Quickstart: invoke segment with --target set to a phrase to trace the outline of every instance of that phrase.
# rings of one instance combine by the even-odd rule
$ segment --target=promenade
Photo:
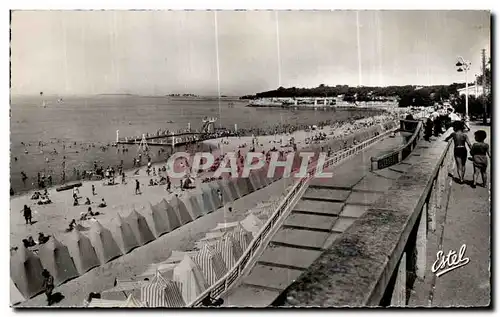
[[[491,160],[487,168],[488,186],[484,188],[479,186],[475,188],[470,187],[473,175],[473,169],[472,162],[467,161],[465,178],[466,184],[459,184],[448,177],[452,184],[447,207],[444,213],[437,215],[437,224],[435,232],[430,231],[428,235],[427,258],[425,280],[416,282],[409,301],[410,306],[442,307],[473,306],[485,306],[490,304],[491,286],[490,282],[491,252],[491,234],[490,230],[491,220],[491,194],[489,189],[491,182]],[[452,250],[458,251],[463,244],[467,245],[464,257],[471,259],[469,263],[438,277],[432,270],[432,266],[436,260],[437,251],[443,251],[445,255]],[[471,125],[471,131],[467,133],[471,142],[474,143],[474,132],[480,129],[485,130],[488,136],[485,142],[491,145],[491,128],[486,126]],[[456,171],[454,167],[452,176],[456,177]]]

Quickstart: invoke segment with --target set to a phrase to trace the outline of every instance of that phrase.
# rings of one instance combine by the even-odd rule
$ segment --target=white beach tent
[[[67,281],[79,276],[77,269],[67,247],[60,242],[55,237],[51,237],[48,242],[47,242],[41,246],[38,253],[43,267],[50,272],[54,279],[54,285],[57,286]]]
[[[140,245],[129,223],[121,217],[118,212],[118,222],[115,233],[115,236],[117,239],[118,244],[122,247],[122,251],[126,254],[130,252],[134,249],[140,246]]]
[[[156,239],[151,230],[144,216],[143,216],[137,211],[134,208],[128,216],[127,216],[126,220],[140,245],[144,245]]]
[[[254,238],[263,226],[264,222],[252,213],[250,213],[246,218],[241,221],[241,226],[247,231],[252,233],[252,234]]]
[[[205,244],[193,258],[194,261],[200,268],[209,287],[221,278],[227,273],[227,268],[223,259],[221,252]]]
[[[28,299],[42,292],[43,290],[43,279],[42,274],[43,268],[40,259],[29,250],[21,246],[14,254],[11,254],[10,265],[10,270],[11,278],[23,296]]]
[[[160,232],[168,232],[172,231],[181,226],[181,222],[177,214],[171,205],[163,198],[158,204],[152,206],[152,217],[155,224],[155,228],[157,228],[157,234],[160,235]]]
[[[113,237],[110,231],[102,226],[99,221],[95,221],[90,231],[91,239],[94,247],[100,259],[102,264],[104,264],[122,255],[121,251]]]
[[[181,199],[182,202],[188,211],[192,219],[194,220],[204,215],[198,202],[197,196],[191,193],[186,193]]]
[[[12,280],[11,278],[10,280],[10,302],[11,306],[18,304],[26,300],[26,299],[21,293],[17,287]]]
[[[192,260],[191,256],[186,254],[181,262],[175,267],[173,276],[173,280],[181,284],[181,291],[184,302],[190,303],[198,297],[201,293],[205,291],[208,287],[207,283],[200,269],[196,263]]]
[[[89,238],[84,235],[77,230],[74,230],[73,237],[75,247],[70,249],[75,264],[80,273],[83,274],[95,267],[99,266],[100,263],[95,250]]]

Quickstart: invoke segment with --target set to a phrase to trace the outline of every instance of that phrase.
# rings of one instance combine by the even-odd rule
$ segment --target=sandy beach
[[[112,287],[115,278],[131,278],[143,272],[150,264],[167,259],[172,251],[192,249],[195,241],[203,237],[206,232],[221,222],[242,220],[249,210],[264,202],[275,200],[286,193],[286,190],[295,180],[290,178],[280,180],[264,188],[239,199],[232,203],[233,211],[230,215],[224,207],[215,211],[158,238],[152,242],[116,259],[56,288],[55,292],[60,291],[65,297],[57,306],[79,306],[90,292],[98,292]],[[164,198],[168,200],[175,194],[184,195],[190,191],[181,192],[178,181],[172,180],[173,192],[169,193],[165,190],[166,186],[146,186],[150,178],[146,174],[146,167],[142,167],[138,176],[134,176],[132,171],[126,172],[127,184],[119,184],[112,186],[104,186],[102,181],[85,181],[79,189],[82,203],[87,196],[92,202],[92,209],[101,213],[96,219],[113,232],[116,227],[118,214],[125,218],[134,208],[145,216],[152,229],[152,219],[144,211],[150,203],[155,204]],[[34,200],[30,200],[31,193],[11,198],[11,215],[10,246],[22,247],[21,240],[30,235],[36,239],[39,232],[53,236],[61,242],[69,247],[70,251],[74,250],[72,234],[64,232],[70,221],[79,218],[80,213],[87,210],[87,205],[73,206],[72,190],[58,192],[52,187],[48,192],[53,203],[48,205],[36,205]],[[258,137],[258,151],[267,151],[273,147],[280,148],[280,140],[287,142],[288,138],[293,137],[299,149],[308,146],[306,139],[320,132],[325,133],[327,138],[319,144],[325,144],[342,135],[350,134],[349,130],[326,126],[322,130],[310,131],[297,131],[289,135],[271,135]],[[230,137],[226,138],[204,141],[220,148],[223,153],[241,151],[244,155],[251,147],[253,137]],[[21,211],[25,203],[32,207],[34,225],[26,225]],[[21,304],[23,306],[36,306],[45,305],[45,295],[40,295]],[[134,195],[135,179],[140,180],[142,195]],[[107,201],[107,207],[98,209],[97,205],[103,197]],[[82,221],[83,226],[90,229],[94,220]],[[201,184],[201,179],[211,175],[200,175],[196,180],[197,186]],[[97,195],[92,196],[91,185],[95,186]],[[157,169],[165,164],[159,163],[152,165]],[[246,148],[239,147],[246,143]],[[213,151],[216,156],[220,151]],[[89,234],[86,230],[82,234]]]

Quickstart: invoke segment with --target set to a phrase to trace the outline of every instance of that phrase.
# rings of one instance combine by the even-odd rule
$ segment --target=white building
[[[480,96],[484,94],[484,91],[482,86],[478,85],[469,85],[468,88],[468,92],[469,96]],[[467,90],[465,87],[457,90],[460,96],[465,95],[466,95]]]

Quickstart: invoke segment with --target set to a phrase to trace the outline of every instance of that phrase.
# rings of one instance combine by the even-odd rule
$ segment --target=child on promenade
[[[476,188],[476,181],[480,173],[483,181],[482,187],[486,187],[487,181],[486,168],[487,170],[488,160],[486,156],[491,157],[489,150],[489,145],[483,141],[487,138],[487,133],[483,130],[479,130],[474,133],[476,143],[472,144],[471,153],[472,158],[469,158],[473,163],[474,168],[473,183],[472,187]]]

